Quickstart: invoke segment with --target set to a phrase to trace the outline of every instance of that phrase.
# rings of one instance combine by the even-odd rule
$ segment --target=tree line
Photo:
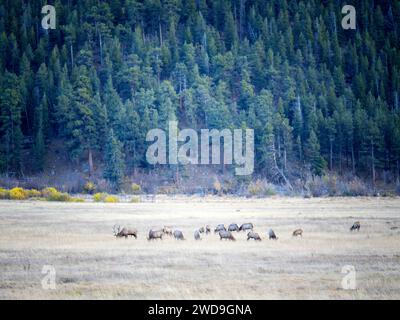
[[[357,12],[356,30],[343,30],[341,26],[341,4],[332,0],[184,0],[56,0],[49,3],[55,6],[57,15],[57,29],[44,30],[40,25],[42,1],[0,0],[0,172],[9,175],[33,174],[45,170],[49,146],[54,139],[61,139],[67,148],[71,163],[87,161],[90,175],[99,163],[105,163],[104,177],[117,186],[125,175],[150,168],[145,158],[147,132],[153,128],[167,128],[168,121],[177,120],[180,128],[251,128],[255,130],[255,171],[275,183],[290,184],[291,179],[301,178],[305,175],[321,176],[330,170],[342,174],[352,173],[370,181],[398,182],[400,169],[400,1],[352,0]],[[29,161],[22,156],[25,149],[30,153]]]

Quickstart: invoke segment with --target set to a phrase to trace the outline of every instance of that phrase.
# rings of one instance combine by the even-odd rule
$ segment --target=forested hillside
[[[0,171],[2,175],[17,177],[37,174],[49,170],[46,160],[52,150],[48,147],[55,141],[60,141],[67,151],[70,164],[88,163],[88,177],[99,167],[105,167],[103,175],[109,182],[119,185],[123,176],[153,169],[146,161],[145,153],[149,143],[144,139],[151,128],[165,128],[169,120],[178,120],[180,128],[253,128],[255,132],[255,176],[264,177],[274,184],[289,184],[294,181],[329,174],[358,176],[372,185],[378,182],[395,184],[399,180],[400,138],[400,2],[364,0],[347,2],[330,0],[112,0],[57,0],[46,3],[56,6],[57,28],[46,30],[41,27],[43,1],[0,0]],[[341,7],[346,4],[353,4],[357,13],[356,30],[343,30]]]

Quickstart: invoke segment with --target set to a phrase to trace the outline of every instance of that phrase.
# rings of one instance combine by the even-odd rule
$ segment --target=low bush
[[[93,194],[97,187],[96,186],[93,182],[87,181],[89,182],[86,182],[83,188],[85,192],[85,193],[92,194]]]
[[[55,188],[53,187],[46,187],[48,188],[44,188],[41,193],[42,193],[42,196],[46,198],[51,197],[49,196],[55,195],[60,192]]]
[[[132,197],[130,202],[133,203],[137,203],[141,202],[141,201],[140,197],[136,196],[135,196],[133,197]]]
[[[0,199],[9,199],[10,197],[10,191],[6,189],[2,188],[0,188]]]
[[[24,200],[28,198],[28,194],[27,191],[22,188],[18,187],[14,188],[9,191],[9,196],[11,200]]]
[[[49,201],[67,202],[70,202],[72,198],[71,197],[68,193],[66,193],[56,192],[51,194],[47,197],[45,198]]]
[[[131,189],[132,193],[135,194],[140,194],[142,190],[141,191],[141,186],[139,184],[133,183],[132,182]]]
[[[119,201],[118,197],[110,195],[109,195],[105,197],[104,200],[105,203],[115,203],[119,202]]]
[[[250,183],[247,190],[249,195],[255,197],[271,196],[276,195],[276,191],[274,186],[271,184],[265,181],[260,180],[256,180],[256,181]]]
[[[78,203],[82,203],[86,201],[85,200],[81,198],[74,198],[76,197],[72,198],[71,197],[70,202]]]
[[[96,193],[95,195],[94,193],[93,200],[95,202],[103,202],[104,200],[108,195],[107,193]]]
[[[27,190],[27,194],[29,198],[36,198],[41,197],[42,193],[39,191],[35,189],[30,189],[32,190]]]

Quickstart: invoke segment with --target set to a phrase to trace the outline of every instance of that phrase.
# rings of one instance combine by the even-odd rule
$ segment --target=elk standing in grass
[[[220,231],[219,232],[220,240],[224,239],[227,240],[233,241],[237,240],[235,239],[230,231],[222,230]]]
[[[254,227],[252,223],[245,223],[241,225],[239,229],[239,231],[253,230]]]
[[[171,229],[172,228],[170,228],[166,226],[164,226],[162,230],[164,234],[171,236],[172,236],[172,232],[173,233]]]
[[[234,231],[239,231],[239,226],[235,223],[233,223],[229,225],[228,230],[229,231],[233,232]]]
[[[182,232],[183,231],[177,230],[176,229],[173,233],[175,239],[178,240],[185,240],[185,239]]]
[[[201,240],[201,239],[200,232],[201,234],[200,230],[195,230],[194,235],[195,240]]]
[[[226,229],[224,225],[222,224],[218,224],[214,231],[216,233],[217,233],[221,231],[226,231]]]
[[[206,234],[207,234],[211,233],[211,229],[210,225],[207,225],[206,228]]]
[[[361,222],[358,221],[354,222],[350,229],[350,231],[355,231],[355,230],[359,231],[360,229],[360,223]]]
[[[256,241],[261,241],[261,238],[258,233],[256,233],[252,231],[250,231],[247,235],[247,240],[254,239]]]
[[[300,236],[302,237],[303,230],[301,229],[297,229],[293,231],[292,236]]]
[[[273,240],[277,240],[278,238],[277,239],[276,235],[272,229],[269,229],[268,234],[270,240],[273,239]]]
[[[124,227],[121,231],[121,227],[119,226],[114,225],[113,230],[114,236],[119,237],[125,237],[126,240],[128,237],[129,236],[133,236],[136,240],[137,238],[137,230],[135,229],[128,229]]]
[[[150,240],[154,240],[158,239],[162,240],[164,234],[163,230],[150,230],[149,233],[148,238],[149,242]]]

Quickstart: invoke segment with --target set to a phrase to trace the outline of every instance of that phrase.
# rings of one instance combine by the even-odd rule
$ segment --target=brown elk
[[[158,239],[162,240],[164,234],[166,234],[162,231],[164,230],[150,230],[148,235],[148,239],[149,241],[152,240]]]
[[[302,237],[303,230],[301,229],[297,229],[293,231],[292,236],[300,236]]]
[[[237,239],[235,239],[230,231],[222,230],[220,231],[219,232],[220,240],[224,239],[227,240],[235,241]]]
[[[247,236],[247,240],[254,239],[256,241],[261,241],[261,238],[258,233],[251,231],[249,232],[248,232]]]
[[[125,228],[125,227],[121,229],[121,227],[119,226],[114,225],[113,230],[114,236],[119,237],[125,237],[126,240],[128,237],[129,236],[133,236],[136,240],[137,238],[137,230],[135,229],[129,229]]]
[[[168,226],[164,226],[162,230],[163,233],[167,235],[172,236],[173,232],[172,232],[171,228],[167,227]]]
[[[268,234],[270,240],[273,239],[271,240],[276,240],[278,239],[275,233],[272,229],[269,229]]]

